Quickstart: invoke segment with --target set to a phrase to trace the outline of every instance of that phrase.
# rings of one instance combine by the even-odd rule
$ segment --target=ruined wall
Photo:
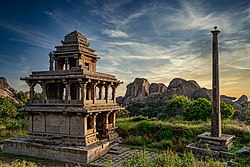
[[[85,119],[81,116],[75,115],[65,115],[58,113],[34,113],[31,115],[30,113],[29,118],[29,132],[40,133],[46,133],[60,135],[69,135],[80,136],[84,135],[84,124],[83,119]]]

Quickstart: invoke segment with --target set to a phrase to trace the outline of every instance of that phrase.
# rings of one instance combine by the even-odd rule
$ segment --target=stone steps
[[[113,154],[119,155],[120,154],[126,151],[130,150],[130,148],[118,146],[114,147],[112,147],[109,151],[108,153]]]

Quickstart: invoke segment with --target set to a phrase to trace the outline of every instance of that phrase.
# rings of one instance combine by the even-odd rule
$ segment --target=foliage
[[[201,120],[206,121],[210,119],[212,110],[212,102],[204,98],[199,98],[195,100],[191,101],[188,97],[184,96],[179,96],[175,95],[171,98],[166,100],[164,104],[159,106],[157,105],[152,105],[152,104],[144,106],[134,106],[127,109],[132,113],[134,113],[130,115],[139,115],[150,118],[156,118],[160,120],[170,119],[175,118],[182,118],[186,120]],[[221,111],[222,119],[231,119],[235,112],[234,107],[229,104],[227,104],[223,102],[221,102],[220,107]]]
[[[208,99],[202,98],[198,98],[198,99],[192,102],[191,106],[191,110],[185,114],[185,118],[189,120],[200,120],[207,121],[210,117],[212,109],[212,102],[207,100]]]
[[[38,100],[42,98],[42,96],[40,92],[35,92],[34,95],[34,100]]]
[[[156,156],[152,161],[149,156],[147,156],[145,151],[139,152],[134,155],[133,155],[126,160],[123,161],[123,166],[126,167],[192,167],[222,167],[226,164],[218,161],[209,161],[211,160],[204,161],[200,161],[195,159],[193,154],[191,153],[184,153],[183,158],[180,157],[175,153],[170,150],[169,150],[162,154]]]
[[[233,114],[234,116],[235,110],[232,105],[224,103],[225,102],[221,102],[220,105],[221,115],[222,119],[228,119],[232,118]]]
[[[171,138],[173,136],[173,132],[170,130],[164,130],[166,131],[162,131],[159,136],[161,140],[162,139]]]
[[[189,98],[185,96],[180,96],[174,95],[173,97],[167,100],[166,101],[166,105],[168,112],[169,117],[170,117],[181,114],[188,112],[190,109],[191,102]]]
[[[151,132],[153,127],[152,128],[153,124],[152,123],[146,120],[144,120],[140,122],[139,126],[139,130],[143,132],[144,133],[150,133]]]
[[[27,104],[28,102],[28,98],[27,94],[22,91],[18,91],[20,92],[14,93],[14,97],[19,101],[23,103],[21,104]]]
[[[17,109],[14,103],[12,103],[9,99],[5,98],[0,98],[0,118],[9,117],[15,117],[17,114]]]
[[[162,121],[153,119],[139,118],[131,117],[133,118],[127,118],[117,119],[116,125],[118,126],[118,132],[120,136],[124,139],[124,143],[129,145],[142,146],[150,148],[154,148],[163,149],[170,148],[176,151],[181,151],[185,150],[185,146],[190,143],[196,141],[197,135],[210,130],[211,125],[210,121],[205,122],[203,121],[194,121],[172,120],[168,120]],[[250,143],[250,126],[235,120],[224,120],[222,125],[223,133],[229,134],[236,135],[236,145],[241,146]]]
[[[14,160],[16,161],[14,161],[9,164],[10,163],[5,163],[0,161],[1,167],[37,167],[37,165],[36,164],[32,162],[28,162],[24,160],[22,161]]]

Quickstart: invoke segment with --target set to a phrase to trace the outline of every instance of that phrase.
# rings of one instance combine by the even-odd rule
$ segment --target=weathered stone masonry
[[[29,113],[29,121],[28,138],[22,141],[18,139],[9,140],[5,140],[4,151],[13,153],[33,155],[48,158],[48,156],[44,156],[37,151],[37,143],[52,143],[51,147],[59,147],[56,149],[63,150],[59,153],[51,154],[52,150],[46,147],[39,146],[41,152],[43,147],[44,154],[49,153],[51,158],[71,162],[77,163],[77,158],[70,160],[60,158],[59,154],[63,157],[67,150],[60,146],[61,144],[66,145],[70,145],[81,146],[82,150],[87,153],[81,155],[86,159],[86,163],[97,158],[109,150],[109,143],[119,136],[115,131],[116,127],[115,125],[116,113],[124,108],[117,105],[116,100],[116,89],[122,82],[118,80],[112,75],[96,72],[96,64],[99,58],[90,47],[86,37],[76,31],[66,34],[61,46],[55,46],[56,50],[49,53],[49,71],[32,72],[28,77],[20,78],[28,83],[30,94],[29,104],[23,110]],[[40,85],[42,92],[42,98],[39,100],[34,100],[35,86]],[[78,159],[81,162],[85,162],[85,160]],[[82,146],[87,147],[83,149]]]

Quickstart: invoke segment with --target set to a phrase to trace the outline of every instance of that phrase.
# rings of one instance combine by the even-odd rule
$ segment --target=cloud
[[[112,37],[119,38],[120,37],[125,38],[129,37],[128,34],[122,31],[116,30],[109,30],[105,29],[103,32],[103,33],[109,35],[107,36]]]
[[[55,40],[49,36],[40,32],[28,28],[23,26],[11,24],[5,23],[0,23],[0,27],[6,28],[7,30],[12,31],[16,33],[20,36],[20,40],[19,38],[9,38],[9,40],[14,41],[25,43],[26,43],[40,47],[50,49],[52,49],[56,42],[54,42]]]

